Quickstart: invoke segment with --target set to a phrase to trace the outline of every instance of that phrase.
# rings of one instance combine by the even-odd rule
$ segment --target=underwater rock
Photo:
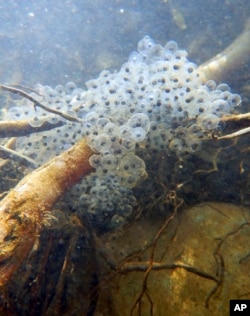
[[[146,283],[145,291],[143,293],[143,283],[149,264],[152,250],[149,246],[156,234],[156,230],[161,228],[163,221],[153,219],[135,222],[115,238],[107,235],[107,252],[110,258],[117,258],[117,271],[115,276],[111,270],[102,271],[106,281],[100,289],[98,306],[95,315],[100,316],[121,316],[131,315],[131,310],[134,304],[134,314],[138,313],[139,300],[135,305],[136,300],[141,297],[140,315],[174,316],[185,315],[228,315],[229,299],[249,299],[250,280],[246,277],[250,268],[250,255],[248,246],[250,241],[250,218],[249,209],[237,205],[221,203],[203,203],[185,210],[181,210],[160,237],[156,246],[153,257],[153,264]]]

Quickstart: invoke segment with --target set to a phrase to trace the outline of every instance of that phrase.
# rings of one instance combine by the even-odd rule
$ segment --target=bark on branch
[[[87,146],[85,138],[65,152],[26,176],[0,203],[0,289],[8,283],[14,273],[21,264],[31,249],[36,238],[41,231],[43,219],[60,197],[70,188],[93,170],[89,163],[89,158],[92,154],[91,149]]]

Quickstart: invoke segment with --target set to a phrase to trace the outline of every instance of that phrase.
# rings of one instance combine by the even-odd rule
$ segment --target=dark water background
[[[170,40],[176,40],[180,47],[189,50],[189,58],[199,64],[221,51],[241,32],[250,12],[250,2],[246,0],[171,0],[129,0],[65,0],[57,1],[41,0],[37,1],[19,0],[0,0],[0,49],[1,53],[0,76],[0,83],[19,83],[32,86],[38,83],[50,85],[64,84],[69,81],[75,81],[79,86],[83,86],[85,81],[98,75],[104,68],[119,69],[121,64],[125,62],[130,52],[136,49],[138,41],[145,35],[149,35],[162,44]]]

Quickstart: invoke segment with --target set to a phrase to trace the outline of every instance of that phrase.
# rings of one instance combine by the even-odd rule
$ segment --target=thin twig
[[[242,129],[236,132],[226,135],[218,137],[217,138],[214,134],[214,138],[217,140],[227,139],[231,139],[236,137],[244,135],[248,133],[250,133],[250,127],[249,127]]]
[[[152,244],[152,249],[148,263],[147,268],[144,274],[142,287],[141,292],[137,299],[135,301],[131,309],[130,314],[131,316],[133,315],[136,308],[137,307],[138,307],[139,315],[141,315],[141,305],[142,299],[145,294],[148,299],[150,304],[150,315],[153,315],[153,303],[151,299],[149,297],[147,291],[147,284],[148,278],[150,273],[153,268],[154,263],[154,259],[156,247],[160,237],[167,227],[171,221],[175,218],[177,211],[183,203],[183,200],[177,198],[176,193],[175,191],[169,191],[166,198],[166,202],[170,203],[174,206],[174,210],[171,216],[167,218],[163,225],[157,233]]]
[[[171,269],[182,268],[190,272],[200,276],[204,278],[212,280],[218,283],[220,281],[217,277],[210,274],[204,271],[198,269],[190,265],[179,262],[175,263],[171,263],[153,262],[152,269],[153,270],[162,270]],[[135,271],[146,271],[150,265],[150,261],[142,261],[138,262],[129,262],[125,263],[121,270],[121,273],[123,273]]]
[[[248,113],[246,113],[235,115],[226,116],[221,119],[221,121],[227,122],[230,121],[238,121],[245,120],[249,121],[250,119],[250,112]]]
[[[29,100],[34,103],[34,108],[39,107],[46,111],[60,116],[67,120],[75,122],[82,122],[82,120],[78,119],[79,118],[73,116],[51,108],[43,104],[36,99],[34,97],[22,90],[14,87],[4,85],[0,85],[0,88],[5,91],[7,91],[20,95],[25,98]]]
[[[216,247],[213,255],[214,255],[215,260],[217,263],[217,271],[216,276],[217,274],[218,281],[212,289],[208,295],[205,302],[205,306],[209,309],[209,304],[211,299],[213,296],[223,284],[224,280],[225,264],[224,259],[220,251],[222,246],[227,239],[228,238],[233,235],[237,234],[243,227],[248,226],[250,225],[250,223],[248,222],[244,222],[235,229],[231,231],[221,238]]]
[[[26,86],[18,84],[13,84],[10,86],[24,90],[26,89],[27,90],[33,92],[38,95],[41,96],[42,96],[39,92],[38,94],[38,90],[37,92],[36,90]]]
[[[23,161],[27,162],[34,167],[38,167],[37,166],[36,162],[32,159],[13,150],[5,147],[1,145],[0,146],[0,157],[5,159],[9,159],[9,158],[20,161],[20,160]]]

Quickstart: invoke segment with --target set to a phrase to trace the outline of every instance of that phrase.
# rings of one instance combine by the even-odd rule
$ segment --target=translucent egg
[[[126,150],[133,150],[135,149],[136,141],[128,139],[123,139],[121,143],[123,148]]]
[[[117,125],[109,121],[110,122],[106,124],[103,129],[104,132],[111,136],[112,135],[118,135],[118,129],[119,129]]]
[[[92,155],[89,159],[89,162],[92,167],[94,168],[98,168],[102,166],[102,159],[100,155],[97,155],[96,154]]]
[[[146,133],[149,131],[150,125],[149,117],[146,114],[142,113],[137,113],[133,115],[132,115],[128,122],[128,126],[130,126],[132,128],[140,127],[145,130],[145,134]]]
[[[152,49],[152,48],[155,44],[154,40],[152,39],[148,36],[144,36],[144,38],[143,39],[139,41],[138,46],[138,51],[141,52],[147,50],[145,51]]]
[[[105,126],[110,123],[110,120],[106,118],[99,118],[96,122],[96,128],[101,131],[102,130],[104,130]]]
[[[46,91],[46,99],[50,101],[54,101],[57,96],[57,92],[53,89],[52,88],[48,88]]]
[[[77,87],[75,83],[73,82],[68,82],[65,87],[65,91],[68,95],[72,94],[72,93]]]
[[[157,102],[157,97],[158,99],[157,93],[154,91],[150,91],[152,92],[147,93],[146,98],[149,103],[149,104],[153,104]]]
[[[98,135],[93,138],[93,142],[92,146],[95,147],[93,148],[99,152],[103,152],[104,153],[108,151],[111,145],[111,141],[109,135],[103,133],[103,134]]]
[[[122,216],[116,214],[112,217],[111,221],[110,226],[113,230],[114,229],[118,228],[126,224],[127,223],[126,219]]]
[[[131,127],[128,125],[123,125],[119,127],[119,137],[122,139],[132,140],[131,139]]]
[[[90,112],[86,114],[85,119],[83,125],[84,131],[87,132],[92,132],[95,128],[96,121],[99,119],[97,118],[99,118],[97,113],[95,112]]]
[[[207,81],[205,85],[208,89],[210,91],[212,91],[216,89],[216,82],[214,80],[210,80],[208,81]]]
[[[186,62],[185,69],[189,74],[190,74],[194,72],[197,68],[197,65],[193,63],[189,63],[191,62],[187,63]]]
[[[191,137],[189,136],[185,138],[185,143],[187,148],[186,148],[190,153],[195,152],[201,149],[202,146],[201,141],[200,139],[196,137]]]
[[[181,152],[183,150],[183,146],[184,144],[182,140],[180,139],[174,138],[176,139],[171,140],[171,142],[169,144],[169,149],[174,152],[177,153]]]
[[[137,64],[142,62],[142,56],[137,52],[132,52],[129,56],[128,61],[134,64]]]
[[[94,79],[92,80],[90,80],[85,83],[86,87],[90,90],[93,89],[91,90],[95,90],[99,87],[99,83],[98,80]]]
[[[133,210],[133,206],[127,203],[129,203],[129,199],[128,201],[124,206],[122,210],[122,215],[126,217],[130,216],[132,214]]]
[[[224,92],[225,91],[229,91],[230,89],[230,88],[227,84],[223,83],[221,84],[219,84],[216,89]]]
[[[141,113],[142,113],[146,112],[147,106],[146,102],[142,102],[138,104],[137,109],[138,107],[138,112]]]
[[[136,179],[140,178],[144,173],[145,175],[145,170],[146,168],[145,163],[142,159],[135,155],[131,153],[128,153],[128,154],[124,156],[118,167],[118,169],[120,173],[120,175],[124,175],[122,176],[127,177],[131,175]]]
[[[10,119],[11,120],[21,120],[23,116],[22,109],[19,107],[11,107],[8,111],[8,115]]]
[[[203,114],[199,116],[197,121],[205,130],[209,131],[216,130],[218,128],[220,120],[219,117],[213,114],[212,114],[206,113],[208,114]]]
[[[241,98],[240,95],[236,94],[231,94],[228,99],[228,101],[230,105],[230,106],[234,107],[239,106],[241,102]]]
[[[103,155],[102,159],[102,163],[107,169],[112,170],[116,168],[118,162],[117,158],[114,155],[108,154],[104,155]]]
[[[60,95],[64,95],[65,93],[65,89],[63,85],[57,85],[55,88],[56,93]]]
[[[59,117],[57,116],[51,116],[48,118],[48,122],[52,124],[57,124],[59,121]]]
[[[141,142],[145,139],[146,135],[146,131],[141,127],[136,127],[131,130],[131,137],[134,142],[139,143],[137,142]]]
[[[219,115],[220,111],[222,115],[222,113],[227,113],[229,111],[230,107],[229,103],[227,101],[221,100],[216,100],[211,103],[210,108],[212,112],[213,113]]]
[[[162,56],[164,50],[162,46],[158,44],[155,44],[152,48],[150,52],[151,57],[155,58],[153,59],[156,60],[160,60]]]
[[[174,41],[170,41],[165,45],[164,49],[172,53],[174,53],[178,48],[178,46],[176,42]]]
[[[34,117],[28,121],[30,126],[34,127],[38,127],[43,126],[41,125],[45,122],[38,117],[36,116]]]

